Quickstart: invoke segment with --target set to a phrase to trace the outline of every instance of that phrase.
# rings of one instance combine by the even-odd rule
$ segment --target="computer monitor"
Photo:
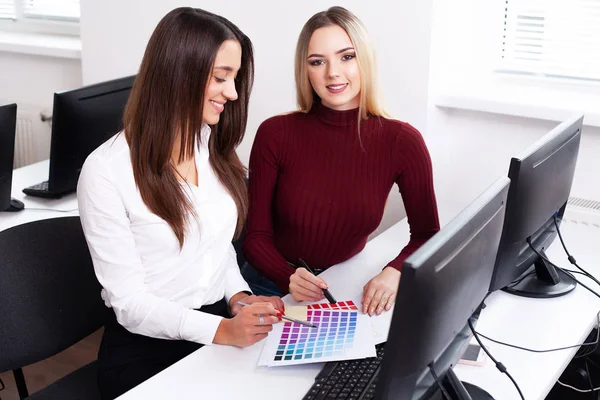
[[[73,90],[55,93],[53,107],[49,176],[47,184],[37,185],[23,190],[27,195],[56,198],[75,191],[80,171],[87,156],[101,144],[122,129],[122,116],[135,76],[131,76],[109,81]]]
[[[583,115],[578,115],[562,123],[531,146],[511,160],[508,176],[511,181],[507,203],[504,227],[490,289],[492,291],[501,289],[517,295],[540,298],[554,297],[566,294],[576,286],[574,279],[546,262],[531,249],[528,240],[537,251],[545,257],[544,251],[558,235],[554,223],[554,215],[560,221],[564,213],[571,189],[580,143]]]
[[[457,394],[465,390],[481,394],[485,392],[472,385],[463,385],[452,372],[452,366],[460,359],[470,340],[468,321],[473,315],[478,316],[478,311],[488,291],[503,225],[509,179],[503,176],[485,191],[456,217],[408,258],[404,263],[396,302],[377,386],[377,399],[428,399],[439,395],[435,380],[430,370],[429,365],[450,390]]]
[[[11,199],[12,174],[13,170],[16,130],[17,110],[17,104],[8,104],[0,107],[0,211],[18,211],[24,208],[23,203],[15,199]]]

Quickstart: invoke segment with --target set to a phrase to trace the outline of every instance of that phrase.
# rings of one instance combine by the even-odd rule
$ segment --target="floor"
[[[78,343],[62,352],[54,356],[35,364],[28,366],[23,369],[28,389],[31,394],[55,381],[82,366],[96,359],[99,346],[102,334],[102,328]],[[5,389],[0,391],[0,400],[19,400],[18,394],[15,384],[12,372],[0,373],[0,378],[4,383]]]

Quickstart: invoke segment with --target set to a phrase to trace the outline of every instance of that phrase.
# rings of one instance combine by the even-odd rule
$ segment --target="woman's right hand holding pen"
[[[268,333],[273,329],[272,325],[280,321],[277,315],[278,311],[269,303],[261,302],[252,304],[241,308],[237,315],[229,319],[224,318],[220,323],[212,343],[218,344],[231,345],[239,347],[247,347],[267,337]]]
[[[323,290],[328,288],[326,282],[322,279],[314,275],[306,269],[302,267],[298,267],[295,272],[290,278],[289,291],[290,293],[296,301],[308,301],[317,302],[322,300],[325,298]]]

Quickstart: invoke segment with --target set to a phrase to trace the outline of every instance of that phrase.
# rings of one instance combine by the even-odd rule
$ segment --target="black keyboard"
[[[27,187],[22,190],[25,194],[32,196],[46,198],[52,198],[54,199],[62,197],[65,193],[56,193],[49,190],[49,181],[45,181],[28,187]]]
[[[384,344],[376,345],[376,357],[354,360],[328,362],[317,376],[313,385],[302,400],[341,399],[373,399],[375,396],[375,389],[384,353]]]
[[[38,184],[28,187],[28,189],[32,189],[40,191],[48,191],[48,181],[45,181]]]

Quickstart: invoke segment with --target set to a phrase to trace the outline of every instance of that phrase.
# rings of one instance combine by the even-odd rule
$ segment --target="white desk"
[[[300,399],[310,387],[323,364],[269,368],[255,366],[263,343],[244,349],[215,345],[204,347],[120,397],[119,400],[180,398],[249,399]],[[540,300],[512,296],[502,292],[493,293],[487,300],[488,307],[483,311],[476,329],[493,338],[526,347],[545,349],[581,343],[595,325],[596,315],[600,307],[600,300],[579,286],[573,292],[560,298]],[[366,248],[352,259],[322,273],[338,301],[360,296],[364,283],[397,254],[398,250],[408,239],[408,224],[403,220],[367,244]],[[543,399],[551,389],[577,349],[541,354],[536,354],[508,348],[483,340],[493,355],[506,366],[521,388],[527,400]],[[582,267],[600,276],[600,255],[595,246],[600,242],[600,229],[564,221],[562,230],[569,249]],[[473,383],[485,389],[497,400],[518,399],[518,393],[508,378],[497,370],[489,359],[484,367],[456,366],[455,370],[460,379]],[[564,267],[566,258],[557,239],[548,252],[549,257]],[[294,304],[288,295],[284,300],[288,304]],[[600,290],[590,282],[589,287]]]
[[[77,210],[76,194],[67,195],[60,199],[46,199],[35,197],[25,195],[22,191],[23,188],[36,184],[48,179],[49,165],[49,160],[45,160],[13,171],[11,195],[14,198],[21,201],[25,204],[25,210],[14,212],[0,212],[0,232],[14,226],[37,220],[53,218],[57,217],[78,215],[77,211],[63,212],[58,210]]]
[[[589,333],[597,323],[597,314],[600,309],[600,299],[578,285],[574,291],[562,297],[551,299],[534,299],[518,297],[502,292],[496,292],[485,301],[488,306],[482,313],[476,330],[494,339],[532,349],[550,349],[583,343]],[[519,385],[526,400],[544,399],[576,352],[578,348],[547,353],[532,353],[506,347],[483,339],[484,343],[494,357],[503,363]],[[600,242],[600,228],[575,223],[567,219],[561,226],[561,231],[570,253],[576,258],[579,265],[596,276],[600,276],[600,252],[597,247]],[[507,399],[519,399],[518,393],[508,378],[497,370],[489,359],[484,368],[480,368],[458,365],[455,370],[461,379],[476,384],[487,391],[498,400]],[[549,259],[558,265],[567,268],[569,263],[557,237],[547,252]],[[589,279],[577,274],[576,278],[600,294],[600,287]]]
[[[206,397],[217,399],[300,399],[311,386],[323,364],[269,368],[256,366],[262,343],[244,349],[216,345],[204,347],[120,397],[120,400]],[[600,307],[600,300],[579,285],[573,292],[560,298],[539,300],[513,296],[498,291],[489,297],[476,329],[495,339],[522,346],[539,349],[560,347],[581,343],[596,324],[596,315]],[[402,245],[408,241],[408,226],[404,219],[370,242],[364,250],[352,259],[323,273],[332,291],[339,300],[360,297],[362,287],[384,264],[395,256]],[[550,353],[534,354],[491,343],[484,339],[485,343],[495,357],[504,363],[521,388],[527,400],[544,399],[577,350],[573,349]],[[48,160],[13,171],[12,196],[24,202],[26,209],[15,213],[0,212],[0,231],[30,221],[78,214],[76,210],[66,213],[52,210],[72,210],[77,208],[76,197],[72,194],[57,200],[48,200],[26,196],[20,191],[25,187],[47,179]],[[571,222],[568,209],[566,219],[561,228],[568,247],[581,266],[600,277],[600,228]],[[460,379],[473,383],[485,389],[498,400],[519,398],[511,382],[489,360],[484,367],[455,366],[455,370]],[[550,259],[563,266],[567,266],[566,258],[557,238],[547,253]],[[592,281],[576,275],[592,288],[600,290]],[[294,304],[289,296],[284,299],[287,304]],[[40,212],[32,208],[47,209]]]

